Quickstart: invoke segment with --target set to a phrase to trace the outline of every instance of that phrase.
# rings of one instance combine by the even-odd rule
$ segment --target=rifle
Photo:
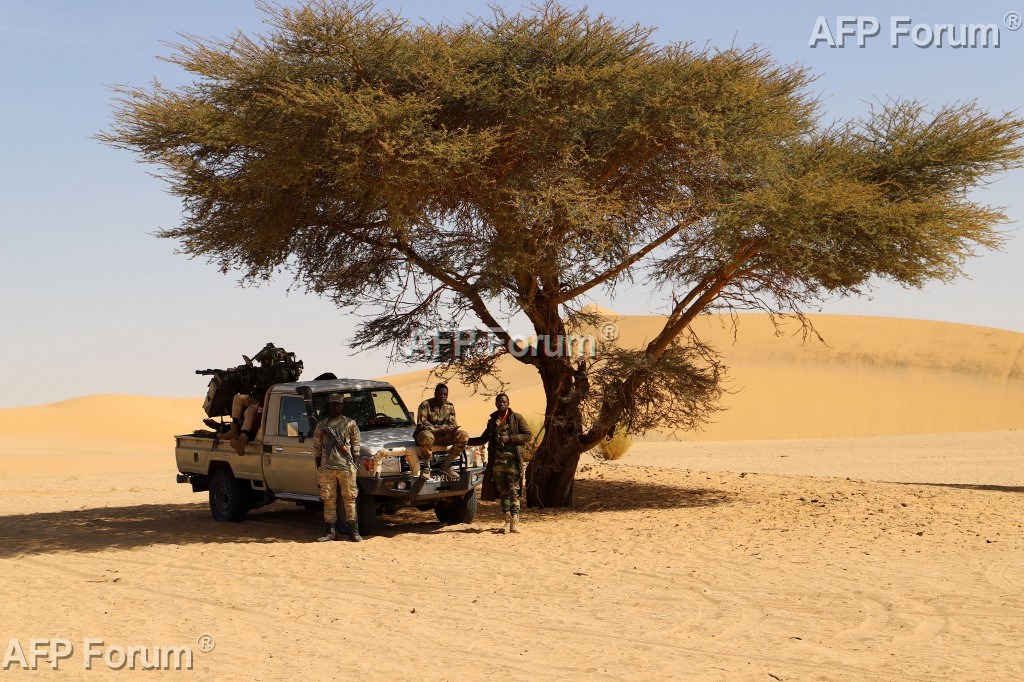
[[[335,448],[355,466],[355,460],[347,446],[341,443],[339,437],[332,427],[327,426],[318,419],[312,400],[312,389],[307,386],[300,386],[295,389],[298,394],[302,396],[306,410],[307,420],[315,430],[316,426],[320,425],[322,429],[332,441]]]

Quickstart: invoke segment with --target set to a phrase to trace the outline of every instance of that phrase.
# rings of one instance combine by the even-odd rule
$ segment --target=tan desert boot
[[[230,443],[231,445],[240,456],[245,454],[246,445],[248,444],[249,440],[248,434],[242,432],[236,439],[232,439]]]

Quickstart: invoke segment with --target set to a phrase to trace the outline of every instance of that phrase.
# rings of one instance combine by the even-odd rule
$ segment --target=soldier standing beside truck
[[[496,411],[491,413],[484,432],[480,437],[469,439],[468,445],[488,445],[488,468],[504,513],[505,525],[503,533],[519,533],[522,488],[523,458],[523,447],[533,439],[532,432],[523,416],[511,410],[508,396],[504,393],[499,393],[495,399]],[[487,484],[485,476],[484,499],[494,499],[487,496]]]
[[[356,506],[356,499],[358,494],[356,460],[360,451],[360,435],[357,423],[343,415],[343,397],[335,392],[328,398],[328,418],[317,423],[313,438],[313,449],[321,495],[324,505],[325,531],[319,542],[337,539],[337,492],[339,488],[347,521],[347,533],[351,541],[357,542],[362,540],[359,533]]]

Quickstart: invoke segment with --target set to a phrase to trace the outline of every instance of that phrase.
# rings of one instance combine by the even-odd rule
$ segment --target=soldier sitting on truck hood
[[[452,461],[464,452],[469,436],[467,432],[459,428],[456,418],[454,405],[447,400],[449,391],[445,384],[438,384],[435,388],[434,397],[421,403],[417,411],[417,424],[413,436],[426,462],[424,473],[429,474],[432,447],[436,444],[451,447],[440,467],[441,472],[452,478],[459,478],[451,468]]]

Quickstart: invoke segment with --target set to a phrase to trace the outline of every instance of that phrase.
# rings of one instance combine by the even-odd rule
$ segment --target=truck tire
[[[435,509],[435,513],[439,521],[447,525],[464,524],[472,523],[478,508],[477,489],[473,488],[463,496],[450,502],[439,502]]]
[[[356,503],[358,524],[361,535],[374,535],[377,531],[377,516],[376,509],[377,505],[375,497],[364,493],[360,493],[357,498]]]
[[[224,521],[239,522],[244,520],[249,510],[249,497],[251,489],[242,481],[236,479],[229,468],[222,468],[215,471],[210,477],[209,490],[209,497],[210,507],[213,517],[217,521]]]

